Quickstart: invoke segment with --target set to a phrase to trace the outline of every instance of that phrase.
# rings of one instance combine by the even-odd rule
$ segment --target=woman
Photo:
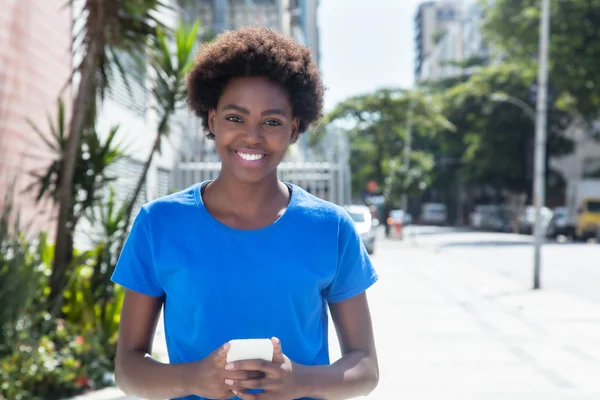
[[[146,204],[138,214],[113,276],[113,281],[127,288],[121,318],[116,364],[116,382],[126,393],[148,399],[183,398],[265,400],[309,398],[344,399],[369,394],[378,383],[378,367],[366,291],[378,278],[349,216],[342,208],[314,197],[298,187],[278,181],[277,168],[292,143],[322,115],[323,91],[320,75],[308,49],[275,32],[255,27],[222,33],[215,42],[203,46],[187,79],[190,107],[203,122],[223,163],[218,178]],[[274,353],[272,362],[253,360],[226,363],[229,339],[272,338]],[[159,313],[164,304],[165,331],[170,364],[159,363],[149,356]],[[344,357],[330,366],[328,351],[328,308],[331,312]]]

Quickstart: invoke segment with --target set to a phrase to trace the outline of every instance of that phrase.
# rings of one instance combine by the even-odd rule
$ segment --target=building
[[[187,3],[182,13],[183,18],[189,22],[199,19],[201,23],[202,35],[206,36],[219,33],[227,29],[238,29],[244,26],[253,25],[265,26],[279,31],[291,36],[298,42],[311,48],[316,61],[319,61],[319,32],[317,22],[317,11],[320,0],[195,0]]]
[[[0,206],[14,181],[16,185],[14,192],[18,197],[17,204],[21,212],[22,224],[34,231],[51,227],[52,209],[50,201],[36,202],[34,192],[25,190],[33,181],[30,174],[34,172],[43,173],[56,156],[29,125],[29,120],[45,133],[50,133],[49,120],[56,123],[57,101],[60,94],[67,107],[71,102],[70,90],[63,90],[71,74],[71,9],[64,6],[64,0],[0,0],[0,95]]]
[[[461,15],[461,6],[459,2],[446,0],[444,1],[427,1],[419,5],[414,19],[415,35],[415,80],[420,82],[425,60],[429,57],[438,43],[444,36],[448,28],[457,24]]]
[[[435,21],[432,17],[434,9],[441,19],[437,29],[433,35],[433,41],[426,41],[423,36],[417,28],[417,54],[415,64],[415,73],[416,81],[438,80],[471,73],[474,67],[468,67],[462,64],[486,63],[489,57],[489,53],[480,28],[482,16],[482,10],[480,4],[473,2],[466,3],[425,3],[429,5],[422,13],[417,12],[417,16],[423,15],[428,17],[420,17],[425,21],[424,26],[436,26]],[[442,4],[449,8],[435,9]],[[432,32],[431,27],[424,30]],[[424,50],[420,52],[419,43]]]

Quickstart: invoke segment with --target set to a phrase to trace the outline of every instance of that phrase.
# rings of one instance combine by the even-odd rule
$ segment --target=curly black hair
[[[227,31],[219,35],[215,41],[202,45],[196,57],[194,65],[187,77],[188,103],[194,114],[201,118],[203,126],[208,132],[207,137],[214,138],[208,127],[208,111],[216,108],[223,90],[232,78],[247,76],[265,76],[281,84],[287,91],[292,106],[293,116],[299,118],[299,133],[303,133],[313,124],[319,121],[323,112],[323,87],[318,67],[312,58],[310,49],[295,42],[292,38],[263,27],[247,27],[234,31]]]

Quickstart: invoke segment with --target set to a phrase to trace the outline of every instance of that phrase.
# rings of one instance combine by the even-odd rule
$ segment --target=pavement
[[[381,280],[368,292],[380,362],[380,384],[368,399],[456,400],[575,400],[600,399],[600,302],[578,292],[588,286],[575,285],[564,287],[555,284],[538,291],[531,291],[528,273],[531,262],[526,245],[529,238],[433,229],[420,231],[416,242],[411,239],[400,241],[379,240],[373,258]],[[594,277],[594,271],[600,270],[600,245],[586,250],[555,250],[561,254],[567,251],[584,255],[583,263],[590,266],[561,265],[562,271],[589,272],[582,278]],[[88,396],[79,396],[77,400],[134,400],[111,388]],[[330,337],[332,362],[341,356],[333,328]],[[156,357],[164,358],[164,339],[159,328],[155,346]],[[588,283],[599,292],[600,280]]]

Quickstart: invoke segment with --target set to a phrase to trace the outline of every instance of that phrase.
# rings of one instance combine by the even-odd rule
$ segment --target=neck
[[[252,215],[259,213],[264,210],[266,204],[271,204],[274,200],[281,199],[284,195],[286,199],[288,195],[288,190],[287,186],[278,180],[276,171],[258,182],[249,183],[240,181],[233,176],[221,171],[219,177],[210,185],[215,197],[219,199],[219,204],[226,206],[233,210],[238,210],[243,213]]]

